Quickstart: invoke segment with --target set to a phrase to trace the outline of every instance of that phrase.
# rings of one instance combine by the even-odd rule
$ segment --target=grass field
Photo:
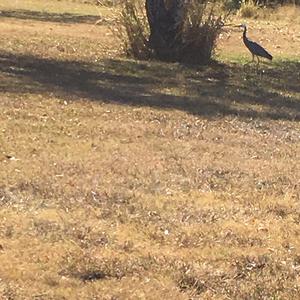
[[[125,58],[120,52],[119,43],[110,28],[116,20],[116,12],[110,8],[101,8],[79,2],[53,1],[2,1],[0,5],[0,248],[0,299],[218,299],[300,299],[300,38],[300,21],[277,18],[249,20],[249,36],[261,42],[274,56],[274,62],[263,65],[258,74],[253,67],[244,68],[242,64],[251,58],[240,41],[241,32],[233,30],[225,31],[219,41],[216,62],[209,66],[192,66],[154,62],[139,62]]]

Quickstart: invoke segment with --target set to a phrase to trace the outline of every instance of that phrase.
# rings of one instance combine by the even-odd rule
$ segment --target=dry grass
[[[291,23],[290,22],[292,19],[292,24],[300,24],[300,7],[298,6],[291,5],[289,6],[282,6],[278,7],[275,9],[264,9],[259,11],[258,17],[265,19],[274,21],[279,23],[280,24],[287,22]]]
[[[52,13],[68,13],[89,15],[93,15],[97,14],[97,10],[95,10],[95,6],[91,4],[86,4],[77,2],[65,1],[44,1],[32,0],[16,1],[2,0],[0,6],[1,9],[6,10],[10,10],[19,9],[33,11]]]
[[[299,298],[300,246],[299,131],[299,64],[298,60],[282,61],[276,57],[274,65],[265,66],[263,75],[234,63],[197,68],[153,62],[137,62],[118,57],[113,39],[107,26],[93,26],[82,23],[69,24],[18,19],[9,17],[1,20],[0,71],[0,262],[0,299],[295,299]]]
[[[237,12],[238,18],[244,18],[248,19],[250,18],[258,20],[272,21],[272,24],[276,24],[278,26],[289,24],[291,27],[295,24],[300,24],[300,10],[299,6],[295,5],[289,5],[279,6],[271,8],[265,7],[258,5],[256,1],[251,0],[249,1],[243,1],[241,7]]]

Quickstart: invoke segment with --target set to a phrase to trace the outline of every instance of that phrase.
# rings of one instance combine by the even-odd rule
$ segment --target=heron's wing
[[[263,57],[270,59],[272,59],[272,55],[269,53],[261,46],[257,43],[250,40],[248,40],[248,44],[247,46],[251,52],[255,55]]]

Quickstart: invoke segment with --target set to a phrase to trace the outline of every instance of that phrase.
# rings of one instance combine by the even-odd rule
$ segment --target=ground
[[[115,9],[98,7],[80,2],[12,1],[2,0],[0,6],[0,146],[0,299],[300,299],[300,189],[299,185],[300,133],[300,22],[295,8],[284,8],[265,18],[246,20],[249,25],[249,37],[262,43],[274,55],[274,61],[263,65],[258,73],[252,66],[244,68],[242,63],[252,59],[242,44],[240,30],[227,29],[219,39],[216,63],[209,66],[191,66],[153,62],[138,62],[122,56],[114,31],[117,15]],[[288,14],[294,16],[293,23],[287,18]]]

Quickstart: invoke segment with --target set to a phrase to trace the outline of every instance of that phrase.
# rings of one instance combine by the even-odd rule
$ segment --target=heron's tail
[[[266,58],[272,61],[273,57],[272,55],[267,52],[266,53]]]

